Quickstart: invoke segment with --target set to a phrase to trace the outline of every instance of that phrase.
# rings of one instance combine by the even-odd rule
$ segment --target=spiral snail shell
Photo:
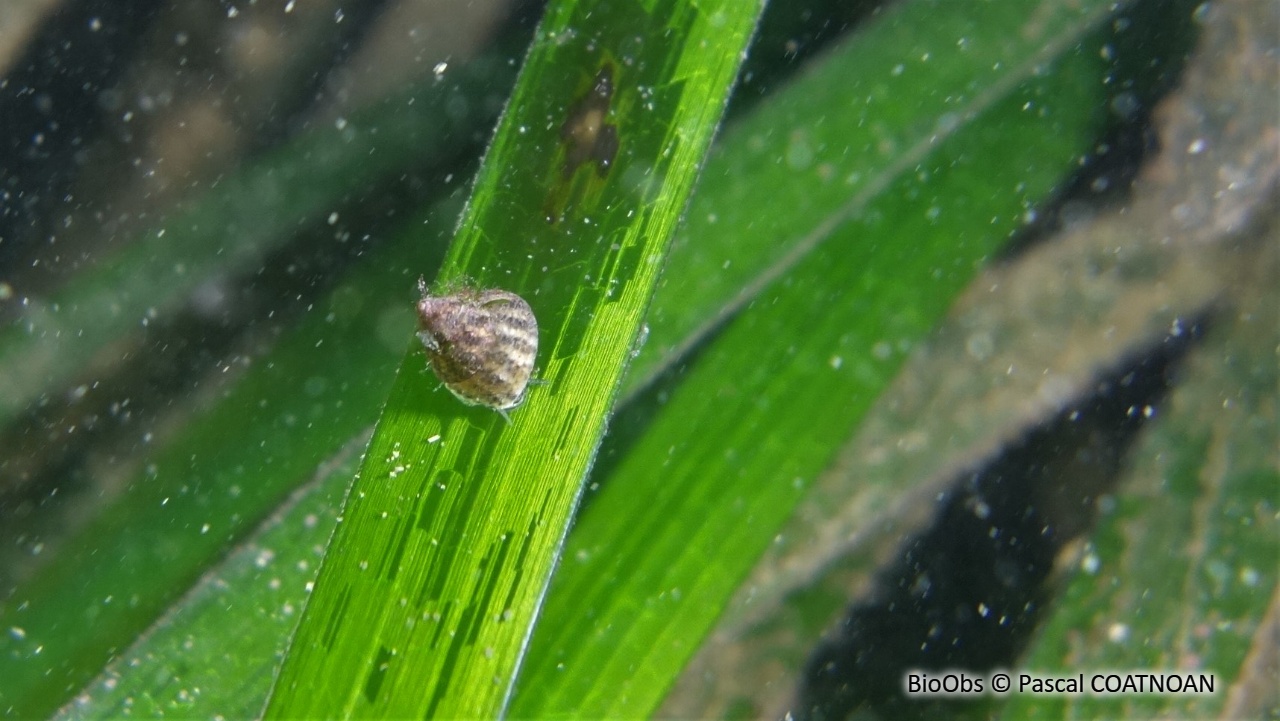
[[[500,289],[465,289],[442,295],[432,295],[420,278],[418,286],[421,297],[416,306],[419,325],[418,336],[425,347],[432,369],[450,392],[465,404],[491,407],[511,423],[506,411],[518,406],[523,402],[534,367],[538,344],[538,328],[536,319],[528,303],[516,294]]]

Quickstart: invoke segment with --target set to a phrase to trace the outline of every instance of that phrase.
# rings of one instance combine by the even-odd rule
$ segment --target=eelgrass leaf
[[[103,351],[158,317],[165,317],[179,309],[204,282],[253,269],[300,226],[330,213],[356,188],[372,187],[411,165],[447,164],[465,156],[472,144],[467,135],[491,121],[497,111],[493,104],[477,101],[480,94],[511,83],[515,67],[501,59],[484,58],[462,66],[444,82],[434,82],[356,113],[339,128],[322,128],[304,134],[251,165],[222,179],[163,223],[136,238],[47,297],[22,299],[18,315],[0,330],[0,423],[6,423],[42,395],[57,391]]]
[[[414,327],[409,306],[414,269],[438,263],[449,228],[461,204],[453,200],[416,220],[404,238],[389,245],[400,254],[375,260],[352,274],[259,363],[255,363],[187,432],[152,456],[131,485],[65,543],[51,563],[20,584],[0,610],[0,620],[23,634],[0,637],[0,666],[6,679],[0,697],[17,715],[34,716],[54,710],[76,693],[114,654],[137,637],[231,545],[265,517],[343,445],[371,426],[390,384],[402,346],[399,340]]]
[[[402,348],[399,339],[411,331],[412,281],[422,271],[438,266],[460,202],[446,199],[409,221],[416,235],[391,239],[330,293],[261,363],[253,361],[235,385],[208,403],[197,422],[132,469],[120,495],[106,499],[31,577],[17,582],[0,608],[0,622],[23,633],[0,636],[0,704],[20,715],[39,715],[57,708],[99,671],[112,654],[138,636],[232,544],[256,525],[325,459],[374,422]],[[174,310],[194,286],[248,267],[283,241],[299,220],[324,211],[356,188],[414,163],[447,163],[465,156],[466,138],[495,117],[498,107],[484,98],[514,83],[515,65],[499,53],[462,66],[445,81],[412,90],[352,116],[344,129],[323,129],[302,136],[215,187],[159,231],[120,251],[114,262],[85,272],[79,281],[54,296],[51,315],[35,303],[0,340],[0,382],[13,385],[0,414],[11,413],[73,374],[104,344],[126,339],[138,324],[131,314]]]
[[[561,2],[547,10],[439,277],[442,284],[465,283],[514,291],[529,301],[541,325],[540,384],[508,423],[490,408],[463,406],[427,374],[421,350],[407,353],[265,712],[268,717],[380,715],[407,716],[489,716],[501,713],[535,615],[669,242],[721,113],[759,10],[759,4],[658,2],[647,5]]]
[[[695,241],[720,249],[771,242],[774,228],[815,239],[792,258],[790,245],[765,263],[777,269],[682,374],[648,429],[630,446],[576,525],[536,633],[511,713],[518,717],[570,716],[629,717],[651,714],[736,588],[812,479],[830,460],[911,346],[930,328],[978,265],[1023,224],[1023,216],[1070,174],[1100,127],[1104,72],[1093,33],[1111,10],[1106,2],[1065,9],[1058,5],[913,3],[897,7],[778,96],[774,109],[800,106],[791,123],[743,122],[721,146],[755,148],[763,157],[741,171],[710,164],[689,218],[705,222]],[[894,78],[934,73],[951,83],[933,91],[953,99],[954,107],[917,120],[908,141],[916,150],[869,180],[873,193],[844,186],[860,180],[861,159],[901,140],[860,135],[859,127],[881,128],[872,109],[896,101]],[[670,292],[700,304],[697,280],[737,260],[723,250],[677,286],[678,265],[668,274]],[[763,188],[798,200],[779,204],[745,203],[742,197]],[[989,43],[1012,53],[966,65],[966,54]],[[736,213],[742,216],[727,232],[716,225]],[[1048,13],[1046,25],[1030,22],[1036,12]],[[667,317],[654,315],[655,334]]]
[[[1064,695],[1012,694],[1000,717],[1237,718],[1265,713],[1266,693],[1259,685],[1259,655],[1273,649],[1280,528],[1275,510],[1280,479],[1276,461],[1276,400],[1279,389],[1274,358],[1274,339],[1256,333],[1262,327],[1276,328],[1276,292],[1269,288],[1210,334],[1190,358],[1181,385],[1160,412],[1156,425],[1134,455],[1135,472],[1104,506],[1099,523],[1049,621],[1019,669],[1035,677],[1083,678],[1086,688]],[[1158,678],[1165,687],[1158,692],[1151,686]]]
[[[254,534],[222,560],[135,642],[53,717],[61,719],[112,719],[127,716],[151,717],[162,716],[248,718],[260,712],[286,644],[294,628],[340,509],[369,436],[360,434],[319,470],[315,479],[297,490]],[[227,632],[229,623],[234,623],[237,632]]]

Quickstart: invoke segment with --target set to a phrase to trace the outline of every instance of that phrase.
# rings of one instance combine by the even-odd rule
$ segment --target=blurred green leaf
[[[299,489],[252,537],[226,557],[127,651],[120,655],[55,717],[65,719],[175,716],[194,717],[251,718],[260,712],[318,566],[369,436],[357,436],[338,456],[320,468],[317,479]],[[228,633],[228,614],[233,615],[237,632]]]
[[[194,289],[211,279],[254,268],[299,227],[339,207],[355,188],[372,187],[413,164],[449,164],[464,156],[471,142],[465,140],[477,125],[485,127],[500,106],[480,99],[512,82],[515,68],[503,58],[487,57],[465,65],[443,81],[388,100],[353,116],[344,126],[307,133],[244,170],[222,180],[170,220],[120,249],[112,258],[79,275],[49,300],[24,302],[20,316],[0,330],[0,424],[6,423],[40,396],[63,386],[103,350],[156,317],[170,313],[186,302]]]
[[[22,638],[0,637],[0,671],[6,679],[0,697],[20,715],[33,716],[57,708],[99,670],[114,652],[138,636],[207,569],[209,563],[281,502],[318,464],[371,424],[385,396],[403,341],[411,332],[411,271],[437,260],[459,203],[452,201],[413,226],[399,257],[369,264],[349,277],[261,362],[251,365],[242,378],[178,439],[149,458],[141,476],[59,549],[54,561],[16,589],[0,609],[0,623],[23,630]]]
[[[1279,432],[1275,405],[1280,392],[1273,339],[1256,331],[1269,325],[1274,332],[1280,300],[1271,287],[1257,306],[1226,315],[1228,321],[1195,352],[1182,376],[1186,381],[1171,398],[1132,463],[1139,470],[1108,504],[1078,570],[1022,666],[1038,674],[1072,676],[1084,670],[1087,685],[1093,672],[1128,671],[1214,675],[1213,694],[1141,694],[1109,697],[1012,694],[1002,712],[1002,718],[1240,718],[1264,711],[1245,699],[1250,671],[1245,661],[1254,645],[1271,646],[1265,619],[1277,584],[1280,537],[1276,492],[1280,485],[1275,440]]]
[[[696,262],[676,255],[666,288],[702,311],[719,304],[713,284],[699,285],[696,278],[735,272],[731,248],[747,249],[743,265],[767,261],[737,286],[760,291],[694,361],[644,434],[630,447],[576,525],[533,642],[513,707],[514,717],[650,715],[807,486],[842,445],[908,350],[933,325],[978,265],[1022,225],[1025,212],[1050,192],[1088,150],[1102,119],[1105,65],[1089,36],[1110,11],[1108,3],[1062,6],[920,2],[895,7],[725,137],[690,212],[691,241],[716,249]],[[660,312],[655,300],[654,334],[668,322],[688,332],[694,323]],[[868,179],[866,158],[906,145]],[[921,105],[934,109],[901,127],[902,119]],[[803,241],[776,248],[781,233]],[[888,106],[887,121],[873,112]]]
[[[929,175],[923,166],[939,144],[978,120],[979,116],[1059,55],[1079,52],[1071,45],[1099,20],[1099,5],[1024,4],[1007,14],[1004,4],[987,2],[953,6],[911,2],[891,10],[857,36],[813,63],[790,88],[770,97],[769,107],[737,122],[717,146],[680,231],[649,316],[651,334],[624,382],[624,394],[630,396],[789,270],[846,223],[857,221],[891,184],[913,173]],[[910,189],[919,204],[927,201],[924,186]],[[1044,113],[1032,98],[1026,112]],[[981,121],[997,133],[998,119]]]

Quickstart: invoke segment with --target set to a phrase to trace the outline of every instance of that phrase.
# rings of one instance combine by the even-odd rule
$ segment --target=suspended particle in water
[[[519,406],[524,400],[537,355],[538,333],[536,318],[526,301],[514,293],[497,289],[465,289],[442,295],[431,295],[423,280],[419,279],[420,300],[417,304],[419,336],[425,347],[432,369],[451,393],[464,403],[492,408],[510,422],[506,411]]]

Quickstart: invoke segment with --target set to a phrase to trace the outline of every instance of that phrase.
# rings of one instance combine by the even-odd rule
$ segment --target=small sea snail
[[[451,393],[467,405],[482,405],[494,409],[510,424],[506,411],[518,406],[523,402],[534,367],[538,344],[537,321],[528,303],[517,294],[497,289],[465,289],[443,295],[432,295],[420,278],[418,286],[421,297],[416,306],[420,331],[418,335],[425,347],[432,369]]]

